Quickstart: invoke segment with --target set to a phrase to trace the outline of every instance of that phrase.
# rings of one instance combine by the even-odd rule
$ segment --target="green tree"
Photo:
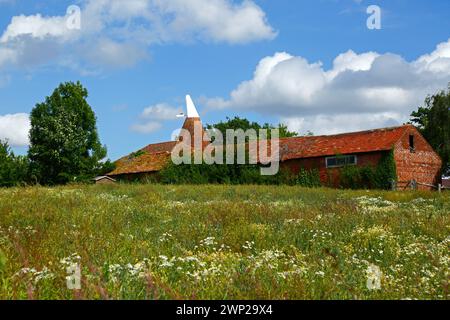
[[[448,89],[440,92],[432,96],[428,96],[425,101],[425,105],[411,114],[411,122],[416,125],[418,129],[436,151],[441,157],[443,161],[443,165],[442,170],[444,174],[450,175],[450,83]]]
[[[11,150],[8,143],[0,140],[0,187],[9,187],[26,183],[27,178],[28,166],[28,161],[27,157],[21,156],[15,156]]]
[[[28,153],[30,161],[31,174],[36,181],[42,184],[63,184],[75,181],[85,181],[91,178],[101,171],[104,165],[101,160],[105,158],[107,153],[106,147],[100,143],[96,125],[96,117],[91,107],[86,100],[89,92],[79,83],[67,82],[59,85],[50,96],[45,98],[45,102],[37,104],[31,113],[30,147]]]
[[[259,135],[259,129],[265,129],[269,130],[268,134],[269,134],[268,138],[270,138],[270,129],[279,129],[280,138],[293,137],[297,136],[298,134],[297,132],[293,132],[288,130],[287,126],[283,124],[279,124],[278,126],[274,126],[267,123],[261,125],[256,122],[251,122],[247,119],[238,117],[231,119],[227,117],[225,122],[222,121],[216,124],[212,125],[207,125],[207,129],[216,129],[221,131],[225,139],[225,134],[227,129],[231,129],[236,130],[241,129],[246,131],[250,129],[254,129]]]

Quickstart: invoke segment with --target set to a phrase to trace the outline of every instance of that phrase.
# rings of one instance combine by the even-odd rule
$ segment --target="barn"
[[[439,156],[414,126],[410,125],[401,126],[333,135],[296,137],[280,139],[280,152],[281,168],[289,171],[293,174],[297,174],[301,168],[318,171],[322,185],[334,186],[338,187],[339,181],[340,169],[347,166],[377,166],[382,158],[388,153],[393,152],[397,171],[397,188],[402,189],[408,188],[431,189],[442,181],[440,173],[442,162]],[[116,169],[107,176],[120,180],[157,180],[159,171],[163,169],[171,159],[171,152],[180,141],[172,141],[149,145],[116,161]],[[201,120],[190,98],[187,96],[188,112],[183,128],[189,131],[193,135],[196,128],[202,128]]]
[[[313,169],[319,170],[321,182],[328,185],[331,175],[334,186],[339,186],[340,168],[350,165],[359,166],[377,166],[382,158],[388,153],[393,151],[397,172],[397,188],[402,189],[408,188],[431,189],[440,183],[442,162],[439,156],[415,127],[411,125],[403,125],[403,126],[334,135],[288,138],[280,140],[282,167],[288,168],[294,173],[298,173],[300,168]]]

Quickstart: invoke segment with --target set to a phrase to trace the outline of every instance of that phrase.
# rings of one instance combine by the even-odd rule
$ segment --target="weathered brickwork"
[[[411,126],[400,140],[395,144],[394,154],[397,167],[397,171],[399,184],[399,188],[404,188],[412,179],[422,184],[436,185],[441,182],[441,169],[442,163],[441,159],[419,132],[415,128]],[[414,136],[414,149],[410,149],[410,136]],[[418,189],[433,189],[431,187],[418,184]]]

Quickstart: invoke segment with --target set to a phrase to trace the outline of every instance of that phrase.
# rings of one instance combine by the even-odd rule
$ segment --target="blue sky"
[[[172,132],[183,124],[175,116],[178,110],[183,110],[185,93],[192,94],[204,123],[211,123],[236,115],[263,122],[277,123],[282,121],[301,133],[308,131],[323,134],[401,124],[429,93],[445,88],[450,79],[450,2],[445,0],[422,1],[418,0],[300,0],[255,0],[251,1],[213,0],[111,0],[51,1],[0,0],[0,139],[8,138],[18,153],[26,150],[27,115],[36,103],[43,101],[60,82],[80,80],[90,93],[89,102],[98,116],[98,127],[102,142],[107,145],[110,158],[115,159],[151,143],[170,140]],[[66,10],[72,3],[81,7],[81,30],[65,30]],[[381,7],[381,30],[368,30],[366,23],[369,16],[365,11],[370,4]]]

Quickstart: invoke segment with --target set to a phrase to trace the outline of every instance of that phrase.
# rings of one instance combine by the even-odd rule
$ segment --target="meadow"
[[[40,187],[0,189],[0,299],[441,299],[449,299],[450,193],[412,192],[354,191],[277,186],[186,186],[132,185],[94,186]],[[68,272],[76,266],[81,267],[81,290],[70,290],[67,285]]]

